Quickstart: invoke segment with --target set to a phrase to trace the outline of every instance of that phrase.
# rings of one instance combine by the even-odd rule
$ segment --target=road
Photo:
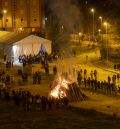
[[[102,81],[107,80],[108,74],[111,78],[114,74],[116,74],[119,72],[117,71],[116,71],[113,69],[103,64],[102,67],[100,64],[99,66],[99,61],[101,64],[100,58],[100,54],[99,50],[97,50],[92,52],[81,54],[82,55],[78,55],[75,57],[71,56],[70,58],[65,58],[67,59],[60,60],[57,62],[59,71],[69,71],[69,69],[71,69],[75,68],[77,70],[75,71],[82,69],[80,68],[84,69],[82,70],[87,69],[88,76],[90,76],[90,72],[95,70],[96,69],[98,73],[98,80]],[[86,56],[88,56],[88,59],[86,59]]]

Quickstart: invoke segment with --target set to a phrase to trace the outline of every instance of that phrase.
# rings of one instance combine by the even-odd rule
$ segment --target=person
[[[88,61],[88,55],[86,55],[86,61]]]
[[[91,80],[93,80],[93,71],[91,71],[90,76],[91,76]]]
[[[53,68],[53,72],[55,76],[57,73],[57,69],[56,64]]]
[[[114,70],[116,70],[116,63],[114,66]]]
[[[82,76],[80,72],[78,72],[77,80],[79,87],[81,84],[82,80]]]
[[[49,74],[49,66],[48,62],[45,66],[45,72],[48,76]]]
[[[97,79],[97,70],[94,70],[94,77],[96,81]]]
[[[39,85],[41,82],[41,76],[39,71],[37,76],[38,82]]]
[[[84,69],[84,78],[87,78],[87,71],[88,70]]]
[[[120,75],[118,72],[117,75],[117,81],[119,81]]]
[[[35,72],[33,75],[33,84],[36,84],[37,80],[35,79],[37,78]]]
[[[64,97],[63,100],[64,106],[67,108],[69,104],[69,99],[66,97]]]
[[[73,55],[75,58],[76,54],[76,51],[74,49],[73,51]]]
[[[110,76],[108,76],[108,84],[110,84],[111,80]]]
[[[4,63],[6,61],[7,55],[5,53],[4,58]]]
[[[112,77],[112,81],[115,86],[116,84],[116,75],[113,75]]]

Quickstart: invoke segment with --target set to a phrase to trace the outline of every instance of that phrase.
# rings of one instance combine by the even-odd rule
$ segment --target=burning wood
[[[67,96],[66,94],[66,90],[68,89],[68,86],[71,82],[71,80],[67,79],[66,74],[62,74],[62,75],[56,77],[54,81],[52,86],[52,90],[50,92],[50,96],[56,98],[60,98],[58,99],[63,98]]]
[[[57,99],[61,99],[66,97],[71,101],[80,101],[85,99],[86,97],[81,91],[79,86],[74,82],[70,79],[69,78],[67,73],[64,73],[62,74],[58,76],[57,75],[54,81],[52,86],[52,90],[50,91],[49,96],[54,98]]]

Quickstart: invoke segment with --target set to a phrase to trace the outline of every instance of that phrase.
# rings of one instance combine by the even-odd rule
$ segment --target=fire
[[[68,85],[72,82],[64,77],[66,76],[61,77],[63,76],[60,76],[58,77],[54,80],[53,88],[50,92],[50,96],[56,98],[63,98],[67,96],[66,93],[67,88],[68,90]]]

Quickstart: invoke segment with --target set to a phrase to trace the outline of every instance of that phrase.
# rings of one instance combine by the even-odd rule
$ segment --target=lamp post
[[[98,29],[99,34],[100,36],[101,30],[101,29]]]
[[[101,23],[100,27],[101,25],[101,42],[102,40],[102,29],[103,19],[100,15],[99,18]]]
[[[94,15],[95,11],[92,7],[91,11],[93,16],[93,39],[94,37]]]
[[[108,24],[109,23],[105,22],[104,23],[106,34],[106,50],[107,48],[106,54],[107,66],[108,64]]]
[[[100,35],[98,35],[100,38],[101,41],[101,34],[102,36],[101,31],[101,29],[98,29],[98,34]]]
[[[4,25],[3,26],[5,30],[6,28],[6,16],[7,10],[3,10],[3,16],[4,20],[2,21],[4,21]]]
[[[80,32],[78,33],[79,39],[79,46],[80,44],[80,39],[82,35],[82,33]]]

